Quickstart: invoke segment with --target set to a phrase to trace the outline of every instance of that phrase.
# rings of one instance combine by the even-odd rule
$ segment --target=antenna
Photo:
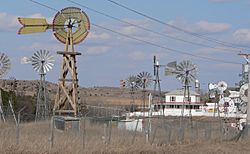
[[[185,60],[176,65],[176,62],[172,62],[168,64],[165,70],[165,75],[167,76],[171,75],[175,75],[178,80],[182,83],[184,84],[184,98],[183,102],[181,116],[183,120],[184,112],[184,103],[187,102],[189,103],[189,116],[192,123],[191,107],[190,90],[190,86],[191,82],[195,81],[197,74],[197,67],[192,62],[188,60]]]
[[[149,87],[152,81],[152,77],[150,73],[146,72],[142,72],[137,75],[138,81],[138,85],[141,89],[142,87],[143,99],[143,114],[145,118],[145,114],[146,100],[146,88]]]
[[[36,114],[35,121],[41,120],[45,120],[48,118],[49,114],[49,105],[47,101],[46,92],[47,91],[46,89],[45,76],[47,72],[51,70],[54,64],[52,63],[54,60],[53,56],[50,55],[49,51],[45,50],[40,50],[36,52],[35,52],[31,58],[30,59],[32,65],[34,70],[38,72],[40,76],[40,80],[38,89],[36,107]]]
[[[134,99],[135,89],[136,91],[139,87],[138,83],[138,79],[137,76],[133,75],[132,75],[128,77],[126,81],[126,87],[127,87],[130,89],[131,103],[130,102],[131,107],[130,109],[133,113],[135,110],[135,105],[134,107],[135,103],[135,97]]]
[[[48,29],[52,29],[57,40],[65,44],[65,51],[59,51],[56,53],[62,55],[61,73],[59,78],[56,97],[55,102],[53,109],[53,114],[64,114],[68,113],[69,115],[73,114],[76,118],[77,114],[79,101],[78,94],[78,83],[76,61],[76,56],[82,54],[74,50],[74,45],[80,43],[85,39],[89,32],[90,27],[90,23],[88,18],[86,14],[79,8],[73,7],[67,7],[58,12],[55,16],[52,24],[47,23],[46,19],[42,18],[18,18],[19,22],[24,26],[17,32],[20,34],[26,34],[46,31]]]
[[[10,60],[7,55],[3,54],[5,53],[0,53],[0,76],[1,78],[5,76],[10,69],[11,65]],[[4,120],[2,121],[5,122],[5,118],[4,116],[3,105],[2,100],[1,89],[0,92],[0,121]]]

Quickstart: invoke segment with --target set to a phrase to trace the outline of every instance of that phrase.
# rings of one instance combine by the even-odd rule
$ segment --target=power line
[[[152,43],[152,42],[140,39],[139,39],[135,37],[124,34],[113,30],[96,24],[92,23],[92,25],[94,25],[96,27],[107,30],[108,31],[110,31],[117,34],[131,39],[136,40],[140,42],[142,42],[150,45],[153,46],[167,50],[173,52],[181,54],[187,55],[198,58],[202,59],[206,59],[207,60],[219,62],[233,64],[242,64],[237,62],[227,61],[223,60],[210,57],[201,56],[193,54],[186,52],[184,52],[180,50],[174,49],[159,45],[160,44]]]
[[[186,40],[176,37],[162,33],[146,28],[132,23],[130,22],[125,21],[115,17],[107,14],[103,12],[97,10],[89,7],[85,5],[79,3],[72,0],[66,0],[72,3],[82,7],[91,11],[102,15],[112,19],[128,25],[133,26],[140,29],[156,34],[162,36],[166,38],[170,38],[170,39],[179,41],[187,43],[198,46],[206,47],[215,49],[228,51],[229,50],[239,53],[237,52],[241,52],[237,49],[233,49],[227,48],[228,49],[216,47],[209,45],[204,44],[196,42],[194,42]]]
[[[160,44],[153,43],[145,40],[139,39],[138,38],[127,35],[113,30],[96,24],[92,23],[93,26],[94,24],[94,26],[105,30],[110,31],[116,34],[132,39],[137,41],[142,42],[146,44],[150,44],[149,45],[164,49],[169,51],[181,54],[188,55],[194,57],[201,58],[199,59],[204,59],[212,61],[221,62],[221,63],[238,64],[236,65],[240,64],[241,66],[241,63],[228,61],[218,59],[210,57],[201,56],[193,54],[186,52],[182,52],[184,51],[174,49],[159,45]],[[58,10],[43,4],[37,2],[33,0],[28,0],[30,1],[47,8],[55,11],[58,12]]]
[[[226,42],[212,38],[204,36],[203,35],[191,32],[178,27],[164,22],[158,19],[145,14],[130,8],[124,5],[112,0],[106,0],[118,6],[135,13],[140,15],[151,20],[167,26],[182,32],[193,36],[210,42],[219,44],[224,46],[238,49],[243,50],[249,50],[250,48],[244,48],[239,45],[227,42]]]

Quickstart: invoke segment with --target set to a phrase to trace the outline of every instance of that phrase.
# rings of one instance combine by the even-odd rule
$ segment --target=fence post
[[[18,113],[18,118],[17,123],[16,127],[17,125],[16,132],[16,144],[18,145],[19,144],[20,130],[20,126],[19,128],[20,124],[19,126],[20,122],[20,116],[21,112],[27,107],[24,107],[20,109]]]
[[[135,128],[132,140],[132,144],[134,144],[135,136],[136,136],[137,126],[138,128],[139,119],[137,119],[136,127]]]
[[[51,131],[50,136],[50,149],[52,149],[54,145],[54,116],[51,117],[50,128],[50,133]]]

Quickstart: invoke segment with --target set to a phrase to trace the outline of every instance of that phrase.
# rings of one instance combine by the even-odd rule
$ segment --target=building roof
[[[166,93],[164,94],[166,95],[170,96],[168,95],[174,96],[172,95],[177,96],[183,96],[184,94],[184,89],[176,89],[178,90],[174,90]],[[198,96],[201,94],[199,94],[194,91],[190,90],[190,96]]]

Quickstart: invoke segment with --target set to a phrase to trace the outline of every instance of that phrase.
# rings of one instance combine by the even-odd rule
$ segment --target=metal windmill
[[[181,115],[183,119],[184,111],[184,103],[187,102],[189,103],[189,116],[191,119],[191,105],[190,92],[190,88],[191,82],[192,82],[196,79],[197,69],[196,65],[194,65],[191,61],[187,60],[181,62],[177,65],[172,67],[166,67],[165,71],[165,75],[176,75],[176,77],[179,81],[183,83],[184,87],[184,97],[183,102]]]
[[[76,61],[76,56],[82,54],[74,50],[74,45],[80,43],[85,39],[89,32],[90,27],[90,23],[88,18],[86,14],[79,8],[73,7],[67,7],[58,12],[55,16],[52,24],[47,23],[46,19],[42,18],[18,18],[23,27],[19,30],[19,34],[26,34],[30,33],[43,32],[48,29],[52,29],[56,38],[65,45],[64,51],[59,51],[56,53],[62,55],[61,73],[58,84],[57,93],[53,110],[54,114],[58,113],[59,114],[67,113],[71,115],[77,116],[78,106],[79,101],[78,94],[78,83]]]
[[[153,63],[154,77],[155,77],[154,82],[154,92],[153,101],[154,99],[154,98],[157,94],[158,92],[159,101],[162,102],[162,96],[160,82],[159,71],[160,67],[166,66],[164,65],[160,65],[158,60],[157,62],[156,56],[153,57],[153,58]],[[158,86],[158,90],[156,90],[157,88]]]
[[[130,105],[131,105],[130,111],[134,112],[135,110],[135,105],[134,107],[135,103],[135,97],[134,99],[135,91],[136,90],[139,88],[138,82],[138,80],[137,76],[133,75],[129,76],[126,80],[126,88],[127,86],[130,90],[131,101]]]
[[[146,72],[142,72],[137,75],[138,81],[138,85],[141,89],[142,87],[143,99],[143,113],[145,113],[146,101],[146,88],[150,86],[152,81],[152,77],[150,73]]]
[[[47,101],[46,90],[45,76],[47,72],[51,70],[54,64],[53,65],[54,57],[51,55],[50,55],[49,51],[45,50],[40,50],[36,52],[35,52],[31,58],[30,60],[34,70],[38,72],[40,76],[40,80],[38,89],[36,107],[36,115],[35,119],[36,121],[41,120],[45,120],[48,118],[49,114],[49,105]]]
[[[5,53],[0,53],[0,78],[4,77],[8,72],[10,69],[11,65],[10,60],[7,55],[3,54]],[[0,121],[4,120],[3,121],[5,122],[5,119],[3,109],[3,105],[1,91],[0,92]]]

